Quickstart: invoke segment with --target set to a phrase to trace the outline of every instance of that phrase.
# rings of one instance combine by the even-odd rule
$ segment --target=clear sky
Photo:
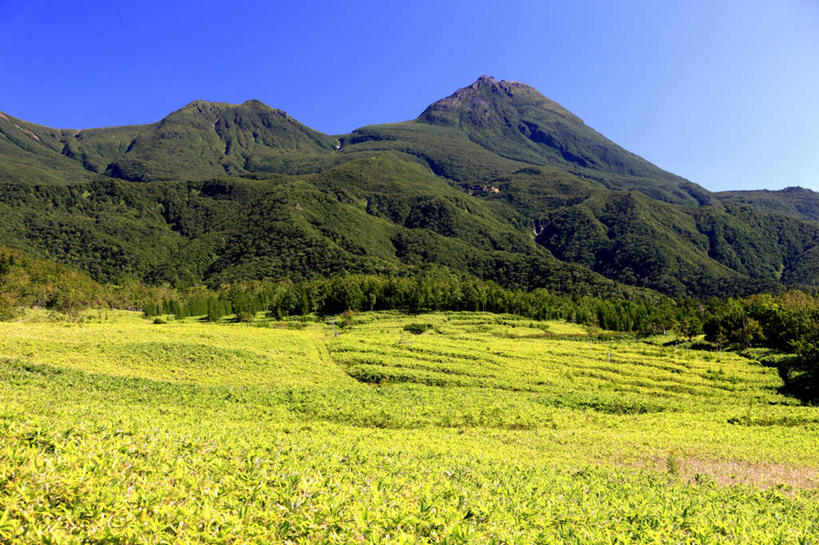
[[[339,134],[367,124],[406,120],[417,116],[425,106],[486,74],[527,83],[580,116],[586,123],[623,146],[662,167],[713,190],[771,188],[799,185],[819,189],[819,0],[691,0],[463,1],[459,0],[373,1],[165,1],[0,0],[0,110],[28,121],[67,129],[153,122],[196,98],[236,103],[255,97],[324,133]]]

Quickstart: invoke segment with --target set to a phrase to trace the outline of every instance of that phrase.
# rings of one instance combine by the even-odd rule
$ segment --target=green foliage
[[[161,305],[149,300],[143,310],[146,317],[159,313],[173,314],[178,318],[208,314],[208,321],[217,321],[228,314],[237,314],[240,321],[250,321],[260,311],[274,318],[302,315],[315,312],[325,315],[337,315],[349,311],[400,310],[415,312],[435,310],[467,310],[514,314],[536,319],[561,319],[584,324],[594,324],[609,330],[649,334],[670,328],[677,317],[690,315],[691,310],[666,297],[636,292],[617,298],[605,298],[560,295],[542,289],[530,291],[505,289],[497,284],[443,269],[433,269],[413,276],[349,275],[314,279],[302,282],[247,282],[223,285],[214,291],[199,287],[188,291],[172,293]]]
[[[17,318],[0,328],[0,543],[255,542],[492,543],[811,543],[819,533],[816,493],[819,419],[787,393],[811,403],[819,391],[819,302],[802,291],[705,302],[684,296],[743,294],[788,287],[816,288],[819,253],[815,194],[801,190],[713,194],[626,152],[526,85],[484,77],[405,123],[365,127],[335,140],[253,100],[236,106],[196,101],[151,125],[77,131],[46,128],[0,115],[0,319]],[[691,341],[702,331],[719,350],[678,349],[669,328]]]
[[[796,188],[775,192],[712,194],[621,149],[527,85],[484,78],[431,106],[415,121],[366,127],[337,139],[314,131],[256,100],[234,105],[196,101],[149,125],[73,131],[40,127],[6,116],[0,119],[0,213],[4,220],[0,244],[88,272],[98,282],[124,283],[125,279],[183,288],[205,282],[212,286],[246,280],[300,280],[352,272],[392,274],[430,265],[443,266],[509,287],[606,296],[623,292],[622,284],[649,288],[673,296],[741,295],[785,287],[814,289],[819,273],[819,230],[813,222],[814,194]]]
[[[434,328],[433,324],[427,323],[410,323],[403,326],[403,330],[417,335],[425,332],[429,330]]]
[[[301,329],[175,319],[159,328],[135,313],[113,312],[108,320],[61,324],[16,321],[0,327],[0,541],[14,543],[70,542],[257,542],[388,543],[533,542],[544,543],[591,542],[809,543],[819,531],[816,493],[812,484],[819,463],[816,414],[776,392],[777,372],[740,356],[691,350],[682,356],[659,344],[626,339],[590,348],[577,325],[482,313],[452,313],[409,316],[391,312],[356,314],[354,327],[335,337],[323,321],[300,319]],[[419,322],[436,324],[438,335],[406,336],[402,327]],[[387,379],[376,385],[358,382],[353,370],[367,366]],[[558,339],[545,333],[577,337]]]
[[[114,287],[105,288],[84,274],[47,261],[33,259],[18,251],[0,247],[0,320],[7,320],[15,316],[21,308],[38,306],[54,310],[72,316],[91,306],[100,307],[107,307],[124,303]]]
[[[676,455],[673,451],[668,454],[666,461],[666,469],[669,475],[674,476],[678,476],[680,472],[680,464]]]
[[[742,205],[749,205],[755,208],[778,214],[786,215],[802,219],[815,221],[819,220],[819,195],[811,190],[799,187],[787,187],[781,190],[731,191],[716,193],[715,197],[725,204]]]
[[[799,291],[792,291],[778,296],[764,294],[738,300],[731,299],[712,309],[704,325],[706,339],[720,346],[730,343],[746,349],[754,345],[759,345],[794,354],[794,357],[777,359],[774,363],[778,368],[788,390],[805,401],[815,403],[819,398],[819,299]]]

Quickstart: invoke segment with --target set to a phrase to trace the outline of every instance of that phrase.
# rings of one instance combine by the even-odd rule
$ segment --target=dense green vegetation
[[[711,193],[620,148],[527,85],[485,77],[428,107],[415,121],[365,127],[337,137],[326,136],[255,100],[236,105],[195,101],[155,123],[137,126],[78,130],[50,129],[0,114],[0,244],[86,271],[98,282],[122,283],[127,279],[185,287],[205,282],[212,286],[242,280],[300,280],[336,274],[413,272],[420,266],[439,266],[513,288],[545,288],[560,294],[623,295],[626,285],[652,289],[673,296],[741,295],[785,288],[815,289],[819,273],[819,229],[813,192],[794,188],[778,192]]]
[[[606,298],[560,295],[544,290],[523,291],[505,289],[495,283],[438,270],[415,276],[394,277],[371,275],[351,275],[300,282],[255,282],[225,285],[214,291],[201,287],[181,292],[172,290],[146,297],[142,312],[147,317],[171,315],[178,319],[194,316],[213,322],[229,317],[240,322],[253,322],[259,314],[276,319],[313,313],[325,316],[341,315],[348,317],[352,311],[397,310],[415,313],[429,311],[479,311],[513,315],[536,320],[561,320],[585,326],[591,338],[601,329],[647,336],[670,332],[689,342],[704,332],[714,350],[765,348],[773,349],[766,362],[779,370],[786,390],[810,404],[819,400],[819,300],[804,292],[792,291],[779,296],[764,294],[742,299],[712,299],[705,301],[671,298],[647,294],[632,294],[631,298]],[[432,324],[420,322],[406,325],[405,330],[418,335],[432,328]],[[349,317],[339,321],[341,328],[349,324]]]
[[[728,300],[711,314],[704,324],[705,338],[719,346],[732,346],[745,349],[755,346],[768,347],[792,356],[776,356],[769,359],[768,363],[778,368],[788,390],[805,401],[813,403],[819,402],[819,300],[801,292],[789,292],[776,297],[765,294],[738,300]]]
[[[195,101],[154,124],[78,131],[37,126],[0,113],[0,447],[0,543],[352,543],[816,543],[819,538],[819,415],[819,299],[819,214],[814,193],[796,187],[777,192],[709,192],[620,148],[527,85],[483,77],[407,122],[366,127],[338,137],[322,134],[255,100],[236,105]]]
[[[819,220],[819,195],[815,192],[799,187],[788,187],[777,191],[767,190],[733,191],[716,193],[715,197],[725,204],[749,205],[762,210],[814,221]]]
[[[142,309],[144,316],[162,321],[169,315],[176,319],[194,317],[211,322],[223,321],[254,322],[260,314],[275,319],[316,313],[323,316],[343,315],[338,327],[349,325],[352,311],[397,310],[415,313],[433,311],[475,311],[512,314],[535,320],[561,320],[587,327],[589,337],[598,336],[599,329],[647,336],[670,332],[689,341],[702,333],[716,350],[764,347],[775,351],[766,361],[779,370],[785,389],[809,403],[819,399],[819,301],[810,295],[796,290],[779,296],[758,295],[745,299],[674,299],[646,292],[623,292],[617,297],[559,294],[543,289],[530,290],[506,289],[496,283],[445,270],[430,270],[413,275],[346,275],[300,281],[258,281],[224,284],[213,290],[203,286],[180,290],[166,285],[154,288],[138,282],[102,285],[83,274],[49,262],[32,259],[17,251],[0,248],[0,319],[12,319],[27,309],[40,307],[74,316],[91,307],[100,313],[107,309]],[[432,327],[429,323],[410,324],[406,330],[420,334]]]
[[[37,187],[10,184],[0,196],[0,209],[4,212],[5,227],[0,236],[6,244],[89,271],[99,281],[116,281],[133,275],[153,284],[168,281],[175,285],[188,285],[205,279],[212,284],[248,278],[297,280],[347,271],[391,272],[434,263],[470,273],[513,287],[547,286],[561,292],[621,293],[625,289],[587,269],[557,261],[527,235],[502,224],[483,202],[470,203],[464,193],[438,180],[419,166],[385,156],[349,164],[306,180],[286,178],[265,181],[221,180],[207,182],[138,184],[110,180],[70,187]],[[335,184],[332,198],[314,184]],[[344,182],[354,177],[359,181],[357,187]]]
[[[141,308],[149,301],[173,297],[174,292],[166,286],[154,287],[132,281],[117,285],[101,285],[85,274],[52,262],[34,259],[18,251],[0,247],[0,320],[8,320],[15,317],[28,308],[41,308],[71,317],[75,317],[90,308],[100,311],[111,308],[131,310]]]
[[[77,323],[53,322],[43,314],[31,312],[0,329],[0,541],[15,543],[145,542],[424,543],[812,543],[819,535],[817,503],[819,423],[815,411],[778,392],[778,372],[747,357],[667,345],[668,337],[589,341],[587,329],[572,324],[483,313],[438,313],[409,316],[386,312],[353,314],[344,328],[312,318],[209,324],[184,319],[156,325],[134,313],[108,312]],[[407,324],[431,324],[419,335],[404,330]]]
[[[619,331],[652,334],[671,329],[685,319],[698,320],[700,327],[703,312],[695,300],[677,300],[648,293],[631,293],[631,298],[625,298],[559,295],[542,289],[530,291],[504,289],[496,283],[483,281],[470,276],[439,270],[411,276],[350,275],[315,279],[303,282],[251,282],[223,285],[214,290],[199,287],[183,291],[170,290],[146,300],[142,310],[147,317],[172,314],[178,319],[194,316],[207,316],[208,321],[216,321],[228,315],[235,315],[238,321],[252,321],[260,311],[273,318],[314,313],[328,316],[352,311],[399,310],[415,313],[425,311],[476,311],[513,314],[538,320],[557,319]]]

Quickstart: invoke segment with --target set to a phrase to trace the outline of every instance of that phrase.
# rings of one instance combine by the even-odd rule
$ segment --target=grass
[[[0,331],[0,543],[756,543],[816,543],[819,538],[819,414],[779,394],[776,371],[732,354],[704,352],[630,339],[590,342],[584,327],[477,313],[442,313],[411,316],[395,313],[363,313],[335,337],[333,327],[320,321],[242,324],[204,324],[192,319],[156,325],[134,313],[114,312],[80,323],[25,321],[5,323]],[[431,324],[419,335],[403,330],[406,325]]]

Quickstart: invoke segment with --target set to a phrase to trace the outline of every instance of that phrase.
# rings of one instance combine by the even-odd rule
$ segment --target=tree
[[[733,332],[733,336],[744,349],[750,348],[755,341],[764,340],[764,336],[760,324],[752,318],[746,317],[743,320],[742,327],[738,330]]]
[[[688,315],[681,318],[678,322],[679,333],[687,338],[688,342],[692,341],[693,337],[702,333],[703,325],[701,321],[697,317]]]
[[[226,314],[223,302],[217,299],[213,298],[208,302],[207,319],[210,322],[215,322],[222,318]]]

